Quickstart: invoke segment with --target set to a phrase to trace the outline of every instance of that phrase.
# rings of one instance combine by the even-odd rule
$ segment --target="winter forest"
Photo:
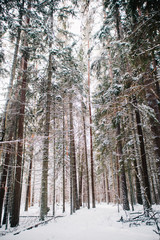
[[[116,212],[123,211],[127,216],[131,211],[133,215],[127,220],[132,224],[143,215],[143,220],[148,221],[148,225],[154,224],[155,231],[151,234],[158,239],[160,232],[160,210],[153,211],[160,203],[160,64],[160,0],[28,0],[0,0],[0,148],[0,231],[6,232],[21,225],[21,217],[35,207],[37,212],[39,224],[60,214],[64,214],[68,208],[70,217],[86,208],[88,213],[101,204],[105,206],[116,205]],[[137,205],[141,210],[141,214],[134,215]]]

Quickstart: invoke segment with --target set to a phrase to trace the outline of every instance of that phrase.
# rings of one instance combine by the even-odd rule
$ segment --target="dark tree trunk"
[[[20,106],[19,122],[18,131],[18,139],[19,139],[17,151],[17,162],[16,166],[15,183],[14,190],[13,203],[11,219],[11,227],[14,227],[18,225],[19,223],[20,202],[21,200],[21,181],[22,165],[23,145],[23,128],[24,124],[25,104],[26,93],[27,81],[27,76],[26,72],[27,70],[28,54],[25,50],[22,59],[22,68],[23,72],[22,79],[21,93]],[[25,47],[27,47],[27,42],[24,43]]]
[[[132,211],[134,211],[135,197],[134,196],[133,181],[132,176],[131,165],[131,161],[132,160],[128,159],[128,175],[130,190],[129,188],[130,192],[130,197],[131,203]]]
[[[116,163],[117,178],[117,200],[118,208],[119,208],[120,199],[121,197],[120,188],[120,184],[119,169],[119,156],[117,156]],[[117,150],[117,155],[118,153],[118,148]]]
[[[116,2],[114,6],[115,10],[115,14],[114,14],[116,25],[117,35],[119,40],[123,38],[123,36],[121,24],[121,18],[119,10],[119,4],[117,3]]]
[[[31,205],[32,206],[34,206],[35,190],[35,163],[34,161],[33,170],[33,175],[34,173],[33,178],[32,191]]]
[[[65,117],[64,104],[64,100],[63,102],[63,214],[65,211]]]
[[[4,224],[6,224],[6,229],[8,225],[8,220],[9,218],[11,222],[12,211],[13,203],[14,186],[15,178],[15,174],[16,168],[15,170],[16,163],[17,147],[17,143],[15,142],[13,142],[10,154],[9,166],[8,170],[7,187],[6,199],[4,207],[3,225]],[[13,116],[15,117],[13,121],[13,135],[14,133],[13,139],[17,139],[18,117],[19,116]],[[17,106],[14,107],[17,109]]]
[[[74,209],[77,210],[79,209],[79,199],[78,194],[77,179],[77,172],[76,161],[75,146],[74,133],[74,129],[73,131],[73,194],[74,198],[73,196],[74,202]]]
[[[88,92],[89,108],[89,112],[90,128],[90,150],[91,166],[91,181],[92,197],[92,208],[95,208],[96,207],[95,200],[95,190],[94,173],[94,168],[93,151],[93,144],[92,127],[92,117],[91,106],[90,89],[90,56],[88,56]],[[89,44],[89,39],[88,41],[88,51],[90,47]]]
[[[106,182],[107,196],[107,203],[109,204],[111,201],[110,190],[109,186],[108,173],[107,168],[105,169],[106,173]]]
[[[19,223],[20,204],[21,200],[21,181],[22,165],[23,145],[23,131],[24,123],[25,105],[26,95],[27,79],[27,75],[28,55],[28,47],[27,38],[25,35],[24,40],[24,50],[22,58],[22,69],[23,71],[22,78],[21,92],[20,105],[19,123],[18,128],[18,139],[19,139],[17,151],[17,159],[16,168],[15,179],[14,188],[13,201],[11,219],[11,227],[14,227],[18,225]],[[28,27],[30,20],[27,16],[26,20],[26,24]],[[32,8],[31,7],[31,1],[29,1],[28,4],[28,9]]]
[[[155,83],[156,89],[156,94],[158,95],[158,99],[160,102],[160,88],[158,79],[157,74],[157,64],[156,63],[154,51],[152,53],[153,62],[154,70],[155,81],[156,79]],[[160,110],[160,104],[158,106],[159,108],[159,112]]]
[[[49,147],[50,119],[51,98],[51,84],[52,74],[53,68],[52,70],[53,65],[52,58],[53,57],[51,52],[49,54],[48,64],[47,75],[47,85],[46,94],[47,92],[46,101],[46,107],[45,120],[44,133],[43,152],[42,174],[41,187],[41,197],[40,216],[41,220],[45,220],[44,219],[48,212],[48,172],[49,152]],[[52,36],[53,26],[53,7],[51,8],[50,19],[50,23],[49,30],[51,31],[50,35],[49,44],[49,50],[51,51],[52,49],[53,40]],[[52,4],[53,4],[53,0],[52,0]]]
[[[73,107],[72,98],[72,94],[70,94],[69,101],[70,120],[70,203],[71,209],[70,213],[72,214],[77,209],[79,209],[79,203],[77,187],[77,181],[76,164],[75,146],[74,138],[74,134],[73,119]]]
[[[141,170],[142,174],[142,179],[143,183],[142,184],[143,190],[142,194],[144,195],[142,196],[144,209],[148,209],[150,207],[151,203],[151,197],[150,188],[148,172],[147,166],[147,162],[145,148],[144,140],[143,135],[141,123],[140,115],[139,111],[137,107],[137,101],[135,95],[133,98],[133,102],[136,107],[135,110],[136,121],[137,125],[137,129],[139,140],[140,146],[141,162],[142,166]]]
[[[136,191],[136,196],[137,202],[138,204],[142,204],[143,203],[142,200],[142,196],[140,183],[139,179],[138,174],[137,162],[135,158],[133,162],[134,164],[135,173],[135,177]]]
[[[117,133],[116,131],[117,137],[117,148],[119,159],[120,170],[121,186],[122,195],[123,205],[123,209],[126,210],[130,210],[128,198],[128,193],[127,189],[126,178],[124,162],[123,158],[122,143],[121,136],[120,123],[117,123]]]
[[[82,186],[83,180],[83,174],[84,168],[83,170],[84,166],[83,168],[84,157],[84,153],[82,153],[81,161],[79,167],[79,204],[80,208],[82,205],[82,187],[83,185]]]
[[[55,134],[56,130],[56,119],[55,115],[56,117],[55,112],[55,101],[54,103],[54,127],[53,125],[54,131],[54,137],[53,144],[54,142],[53,151],[53,216],[55,216],[55,212],[56,196],[56,138]]]
[[[12,215],[11,222],[11,226],[14,227],[18,225],[19,221],[20,202],[21,198],[21,179],[22,163],[23,145],[23,130],[24,122],[25,104],[25,100],[26,88],[27,78],[26,74],[27,68],[27,62],[28,60],[26,56],[24,56],[23,59],[23,72],[22,84],[21,93],[21,102],[19,118],[18,135],[18,139],[20,139],[18,143],[17,156],[16,172],[15,179],[14,195],[13,202]]]
[[[70,140],[70,155],[69,153],[70,157],[70,214],[72,215],[74,211],[73,202],[73,143],[72,145],[73,139],[73,131],[72,133],[73,129],[73,125],[72,112],[72,97],[70,93],[69,100],[69,107],[70,123],[70,128],[69,130],[70,134],[69,132]]]
[[[31,146],[30,152],[31,150],[30,159],[29,171],[28,176],[27,187],[26,196],[25,207],[25,211],[28,211],[28,207],[30,207],[31,197],[31,183],[32,169],[33,154],[33,146]]]
[[[48,172],[49,151],[49,137],[50,119],[50,113],[51,95],[50,97],[51,81],[52,72],[51,63],[51,56],[49,56],[49,62],[48,73],[47,92],[46,112],[45,120],[44,133],[43,152],[43,157],[42,172],[42,176],[41,195],[41,208],[40,210],[41,220],[44,220],[44,218],[47,214],[48,210]]]
[[[133,107],[131,104],[131,116],[130,114],[131,118],[130,120],[131,124],[132,134],[134,137],[134,144],[132,150],[133,154],[135,157],[133,161],[135,174],[135,178],[136,194],[136,199],[138,204],[143,204],[142,198],[141,185],[142,183],[141,178],[142,180],[141,174],[142,176],[140,169],[139,156],[139,154],[140,156],[139,151],[138,143],[136,137],[137,134],[135,126],[135,122],[134,115]]]
[[[103,198],[104,202],[107,202],[106,194],[107,196],[106,192],[107,188],[106,183],[105,171],[106,173],[105,168],[104,166],[103,173]]]
[[[160,112],[158,104],[158,100],[155,93],[156,89],[155,86],[155,82],[152,75],[150,71],[150,70],[149,66],[146,70],[146,73],[144,77],[144,81],[146,94],[146,98],[148,105],[151,109],[153,109],[155,117],[151,116],[150,118],[151,130],[153,135],[154,151],[156,160],[156,164],[158,176],[159,185],[158,188],[160,188]],[[160,200],[160,195],[159,198]],[[157,91],[159,91],[158,89]]]
[[[83,117],[82,115],[83,125],[83,134],[84,144],[85,160],[86,170],[86,174],[87,190],[87,195],[88,209],[90,209],[90,194],[89,183],[89,179],[88,164],[88,159],[87,148],[86,133],[86,129],[85,116],[83,102],[82,103],[82,111]]]
[[[9,161],[10,161],[11,149],[12,145],[11,144],[7,144],[5,159],[5,162],[4,162],[2,174],[0,186],[0,224],[1,226],[2,212],[4,200],[5,191],[6,187],[6,182],[8,169]],[[10,142],[12,139],[12,137],[13,133],[11,132],[9,139]]]
[[[15,171],[14,172],[15,163],[16,149],[16,145],[17,144],[13,143],[11,148],[9,164],[8,170],[7,183],[7,191],[6,195],[5,199],[6,197],[4,208],[3,225],[6,224],[6,230],[8,226],[8,220],[10,212],[11,214],[12,204],[13,187],[13,186]],[[16,129],[17,129],[16,125],[15,128]],[[14,134],[16,135],[16,133]],[[16,136],[14,137],[16,138]]]

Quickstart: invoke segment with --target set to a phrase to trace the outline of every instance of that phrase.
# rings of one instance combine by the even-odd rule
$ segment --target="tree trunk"
[[[136,194],[136,199],[138,204],[143,204],[142,200],[141,185],[142,184],[141,179],[140,163],[139,158],[139,149],[136,137],[135,121],[134,117],[133,108],[131,105],[130,123],[132,131],[132,134],[134,138],[134,143],[132,151],[134,156],[136,157],[133,160],[135,174],[135,178]]]
[[[117,123],[117,129],[116,133],[117,137],[117,148],[119,159],[120,170],[121,186],[122,195],[123,205],[123,209],[126,210],[130,210],[128,199],[128,193],[127,189],[126,178],[124,162],[123,158],[122,143],[121,136],[120,123]]]
[[[77,188],[77,182],[76,165],[76,161],[75,148],[74,135],[73,118],[73,108],[72,97],[72,93],[71,93],[69,98],[69,102],[70,120],[70,197],[71,215],[77,209],[79,209],[79,204]]]
[[[113,189],[112,198],[114,203],[116,204],[117,202],[117,196],[118,190],[116,194],[116,180],[119,180],[115,178],[116,173],[117,171],[117,178],[119,177],[118,172],[118,168],[117,163],[118,165],[118,159],[116,159],[116,164],[112,164],[114,163],[113,154],[111,150],[110,155],[110,162],[111,170],[113,185]],[[108,174],[107,175],[108,177]]]
[[[83,132],[84,146],[85,160],[86,170],[86,174],[87,190],[87,195],[88,209],[90,209],[90,194],[89,183],[89,179],[88,164],[88,157],[87,148],[86,133],[86,129],[85,116],[83,102],[81,103],[82,105],[82,114],[83,128]]]
[[[0,224],[1,226],[2,213],[4,198],[6,186],[6,182],[8,169],[10,158],[11,153],[11,149],[12,145],[11,144],[7,144],[5,159],[4,166],[3,164],[3,169],[1,177],[0,190]],[[11,141],[12,140],[13,130],[12,130],[10,134],[9,141]]]
[[[116,163],[117,177],[117,197],[118,211],[119,213],[119,207],[121,195],[120,190],[120,184],[119,169],[119,156],[117,156]],[[117,155],[118,153],[118,148],[117,150]]]
[[[15,186],[13,186],[15,171],[14,172],[15,163],[16,149],[16,145],[17,144],[13,143],[11,148],[9,164],[8,170],[7,183],[7,191],[6,195],[5,199],[6,197],[4,208],[4,210],[3,223],[2,223],[3,225],[6,224],[6,230],[8,226],[8,221],[9,215],[11,212],[12,207],[12,203],[13,187]],[[15,129],[17,129],[17,126],[15,126]],[[16,132],[15,130],[15,134],[16,135]],[[15,136],[15,138],[17,137]]]
[[[33,163],[33,175],[34,173],[33,177],[32,190],[32,195],[31,202],[31,206],[34,206],[35,190],[35,160]]]
[[[105,171],[106,184],[107,196],[107,203],[109,204],[111,201],[110,190],[109,186],[108,173],[107,168],[106,166]]]
[[[130,197],[132,209],[132,211],[134,211],[135,197],[134,196],[133,181],[132,176],[131,165],[131,161],[129,158],[128,162],[129,160],[128,165],[128,175],[130,190]]]
[[[158,100],[155,93],[156,89],[155,88],[155,83],[152,74],[150,73],[150,69],[149,66],[146,70],[146,73],[144,77],[144,81],[146,94],[146,98],[148,105],[151,109],[153,109],[155,117],[151,116],[150,118],[151,130],[153,135],[154,151],[156,159],[156,164],[158,176],[159,184],[158,188],[159,187],[160,189],[160,113],[158,104]],[[160,195],[159,198],[160,200]]]
[[[51,89],[52,69],[52,65],[53,67],[52,58],[52,53],[49,53],[48,67],[47,72],[48,76],[47,77],[47,86],[46,93],[47,91],[46,107],[45,124],[44,129],[44,133],[43,152],[43,156],[42,173],[41,192],[41,197],[40,216],[41,220],[45,220],[44,219],[48,212],[48,172],[49,152],[49,138],[50,120],[50,116],[51,96]],[[53,29],[53,8],[51,9],[50,20],[50,30],[52,33]],[[49,41],[49,51],[53,50],[52,49],[52,45],[53,41],[52,36],[51,34]]]
[[[84,169],[82,168],[84,168],[83,164],[84,160],[84,152],[82,152],[81,160],[79,166],[79,205],[81,208],[82,204],[82,194],[83,180],[83,173]]]
[[[95,202],[95,191],[94,174],[94,169],[93,152],[93,142],[92,138],[93,140],[92,131],[92,118],[91,105],[90,88],[90,56],[88,56],[88,94],[89,108],[89,112],[90,128],[90,150],[91,166],[91,181],[92,197],[92,208],[95,208],[96,207]],[[88,51],[89,49],[89,40],[88,38]]]
[[[104,166],[103,171],[103,201],[106,202],[107,202],[107,201],[106,194],[107,196],[106,192],[107,188],[106,183],[106,175],[105,177],[106,170]]]
[[[14,227],[18,225],[19,223],[20,204],[21,200],[21,180],[22,164],[23,144],[23,130],[24,124],[25,104],[26,95],[27,79],[27,73],[28,55],[28,51],[27,46],[28,48],[27,39],[25,35],[24,43],[24,47],[25,47],[22,58],[22,68],[23,72],[22,79],[21,91],[20,106],[19,122],[18,131],[18,139],[19,139],[17,151],[17,162],[16,167],[15,182],[13,200],[13,204],[11,218],[11,227]],[[27,16],[26,23],[28,26],[29,24],[29,19]],[[30,9],[30,1],[28,4],[28,8]]]
[[[154,69],[155,81],[156,79],[155,83],[156,89],[156,94],[158,95],[158,99],[160,102],[160,89],[157,73],[157,64],[156,63],[154,51],[152,51],[152,56]],[[160,105],[158,105],[159,109],[160,112]]]
[[[56,180],[56,137],[55,139],[56,135],[55,137],[56,133],[55,135],[56,131],[56,125],[55,110],[55,101],[54,104],[54,127],[53,125],[54,131],[54,137],[53,144],[54,142],[53,151],[53,216],[55,216],[55,212],[56,196],[56,188],[55,190],[56,184],[55,185]]]
[[[31,182],[32,168],[33,154],[33,143],[31,143],[32,145],[30,149],[31,154],[30,155],[30,160],[29,171],[28,176],[27,187],[26,196],[25,207],[25,211],[28,211],[28,207],[30,207],[31,197]]]
[[[135,173],[135,177],[136,191],[136,196],[137,202],[138,204],[142,204],[142,203],[141,188],[139,179],[138,175],[139,177],[137,163],[136,157],[133,162],[134,164]]]
[[[73,140],[73,126],[72,111],[72,97],[70,93],[69,100],[69,106],[70,122],[70,214],[73,214],[74,210],[73,201],[73,142],[72,144]]]
[[[63,101],[63,214],[65,211],[65,118],[64,103],[64,99]]]
[[[142,174],[142,178],[143,184],[142,183],[143,189],[143,193],[142,191],[143,197],[142,195],[144,209],[146,210],[150,207],[151,203],[151,199],[150,188],[148,172],[147,166],[147,162],[145,148],[143,134],[141,124],[140,114],[138,109],[136,108],[135,111],[137,127],[137,129],[139,140],[140,146],[141,162],[142,166],[141,170]],[[137,107],[137,103],[135,95],[133,98],[133,102],[135,106]]]

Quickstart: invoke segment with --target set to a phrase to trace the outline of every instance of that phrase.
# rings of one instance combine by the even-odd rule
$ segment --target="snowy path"
[[[54,220],[45,225],[29,230],[24,231],[17,235],[13,235],[13,233],[10,233],[5,236],[1,237],[2,240],[60,240],[159,240],[158,236],[153,231],[155,228],[155,226],[148,226],[142,225],[137,227],[133,227],[129,228],[129,224],[125,222],[125,224],[117,222],[117,221],[121,216],[125,212],[117,213],[117,207],[109,205],[99,205],[94,209],[81,209],[71,216],[67,214],[65,217]]]

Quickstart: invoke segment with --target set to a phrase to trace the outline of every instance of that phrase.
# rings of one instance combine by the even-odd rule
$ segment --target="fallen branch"
[[[40,225],[46,224],[50,221],[54,219],[60,218],[61,217],[65,217],[63,216],[59,215],[61,216],[54,216],[56,217],[52,216],[50,217],[51,216],[47,216],[51,218],[48,219],[35,224],[28,227],[13,234],[13,235],[17,235],[21,233],[23,231],[30,230],[34,228],[36,228]],[[33,217],[35,216],[31,216],[29,217]],[[24,217],[26,216],[21,216]]]
[[[160,235],[160,225],[159,227],[160,221],[159,223],[160,217],[160,213],[159,211],[155,212],[152,210],[150,210],[148,216],[145,216],[145,213],[141,213],[137,216],[131,218],[125,219],[121,216],[120,220],[118,220],[118,222],[127,223],[129,223],[129,227],[135,226],[139,226],[142,224],[140,223],[145,223],[147,225],[156,225],[157,230],[153,230],[156,234]],[[130,215],[133,214],[137,214],[135,213],[130,213]]]

